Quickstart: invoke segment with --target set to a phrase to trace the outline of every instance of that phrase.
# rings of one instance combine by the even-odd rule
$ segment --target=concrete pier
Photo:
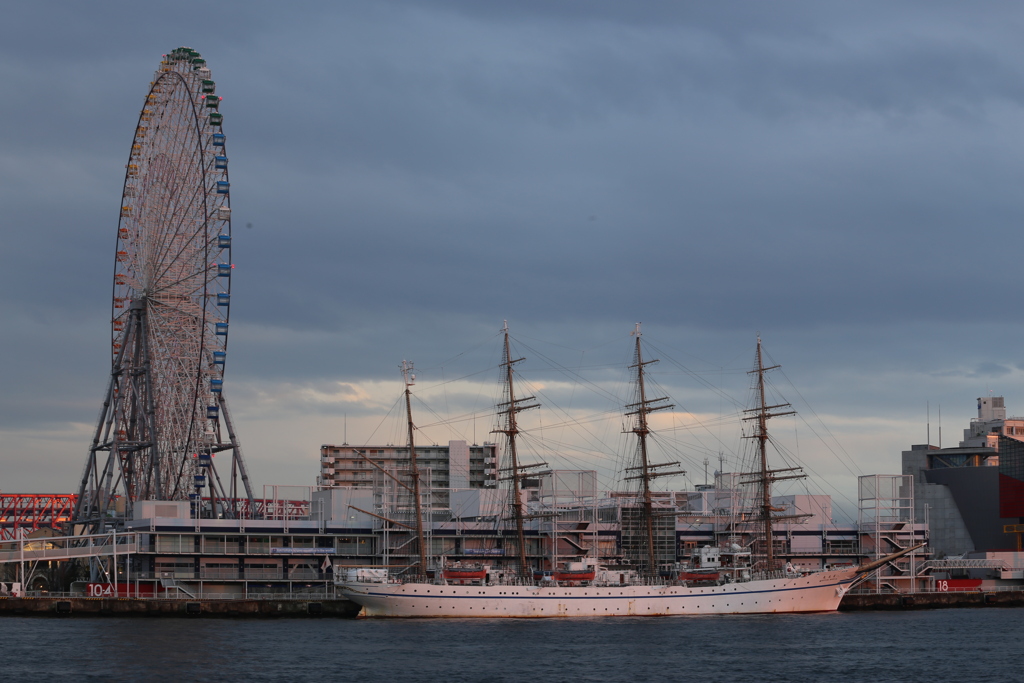
[[[153,616],[268,618],[354,618],[359,612],[359,605],[343,599],[309,600],[293,599],[262,599],[258,600],[232,599],[219,600],[213,599],[182,600],[119,598],[55,597],[26,597],[22,598],[0,598],[0,616]]]
[[[848,594],[844,596],[839,607],[839,611],[894,610],[951,608],[962,607],[1024,607],[1024,591],[994,591],[990,592],[934,592],[910,594]]]

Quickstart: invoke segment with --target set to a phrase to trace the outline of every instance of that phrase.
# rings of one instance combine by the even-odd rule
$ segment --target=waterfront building
[[[394,569],[414,566],[418,558],[413,538],[415,512],[405,478],[408,464],[395,449],[340,446],[354,453],[385,450],[383,464],[355,485],[334,485],[290,497],[273,488],[273,496],[244,509],[243,519],[196,517],[188,501],[139,501],[125,526],[87,540],[101,571],[75,585],[78,592],[89,594],[175,595],[179,597],[245,597],[293,594],[333,594],[333,575],[342,567],[385,565]],[[773,507],[787,520],[774,524],[772,542],[776,556],[804,570],[851,566],[927,539],[926,526],[914,520],[910,476],[876,475],[862,478],[859,522],[836,522],[829,495],[782,495],[773,497]],[[536,569],[549,569],[574,558],[589,557],[606,566],[636,570],[636,492],[599,490],[594,470],[555,470],[537,473],[523,490],[524,536],[528,562]],[[494,487],[497,477],[489,473],[471,478],[491,485],[441,488],[451,475],[435,476],[444,462],[451,469],[452,444],[438,457],[439,447],[430,447],[433,464],[420,475],[437,485],[422,487],[425,542],[430,567],[442,563],[483,563],[498,567],[516,562],[514,546],[506,526],[508,491]],[[750,513],[752,491],[740,485],[741,475],[727,472],[693,491],[652,491],[657,561],[663,569],[686,565],[706,547],[752,547],[762,528]],[[0,549],[0,562],[8,562],[8,581],[20,581],[37,590],[45,587],[32,567],[34,548],[14,543]],[[900,566],[872,585],[873,590],[915,590],[921,588],[914,566]],[[82,555],[67,540],[52,540],[45,557],[60,561]],[[357,459],[350,456],[342,471],[361,471]],[[494,447],[486,443],[480,465],[485,465]]]
[[[307,500],[278,500],[261,508],[260,519],[194,519],[188,501],[141,501],[123,529],[88,541],[112,580],[99,576],[76,584],[77,592],[108,594],[117,583],[119,594],[234,597],[332,592],[335,568],[385,564],[394,567],[415,565],[408,501],[369,486],[336,486],[312,492]],[[525,491],[527,556],[532,566],[542,570],[574,557],[589,556],[608,566],[631,567],[630,516],[636,507],[635,493],[598,491],[594,470],[558,470],[538,476],[538,486]],[[504,527],[507,491],[494,488],[465,488],[434,491],[434,504],[425,510],[425,538],[431,562],[481,562],[499,566],[514,558],[505,554],[510,537]],[[665,491],[652,494],[658,515],[658,557],[664,564],[685,563],[702,547],[733,543],[749,546],[758,527],[743,510],[745,492],[705,486],[701,491]],[[780,558],[807,570],[854,565],[873,555],[865,533],[854,523],[834,523],[829,496],[795,495],[774,497],[774,505],[795,519],[775,526],[773,543]],[[0,561],[9,561],[9,581],[14,581],[21,553],[16,541],[0,549]],[[21,578],[29,587],[43,588],[30,569],[34,550],[29,546]],[[54,539],[47,556],[58,560],[65,541]],[[721,486],[736,479],[726,473],[715,480]],[[68,559],[81,549],[68,547]]]
[[[1024,497],[1013,498],[1014,481],[1024,481],[1024,417],[1007,417],[1003,396],[978,398],[978,417],[973,419],[956,448],[941,448],[930,444],[914,445],[902,454],[903,473],[914,478],[916,517],[927,522],[930,529],[931,547],[936,558],[960,556],[966,553],[1005,550],[1015,546],[1015,540],[1004,532],[1004,526],[1015,524],[1024,513],[1024,505],[1013,506],[1012,501],[1024,502]],[[1022,472],[1014,476],[1018,463]]]

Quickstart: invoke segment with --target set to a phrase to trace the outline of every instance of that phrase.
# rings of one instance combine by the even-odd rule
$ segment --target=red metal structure
[[[0,494],[0,541],[14,540],[24,533],[30,533],[40,528],[53,528],[59,530],[64,523],[70,520],[78,496],[71,494]]]

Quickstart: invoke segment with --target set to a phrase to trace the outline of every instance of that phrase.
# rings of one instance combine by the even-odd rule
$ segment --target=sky
[[[80,475],[108,379],[111,282],[120,193],[136,118],[161,55],[183,44],[203,53],[217,83],[231,163],[233,235],[232,331],[225,388],[253,479],[262,484],[314,484],[321,443],[401,441],[394,405],[402,388],[398,365],[405,358],[417,363],[416,420],[424,441],[491,439],[502,325],[508,319],[525,384],[546,406],[523,417],[532,449],[559,465],[613,471],[631,445],[620,435],[635,322],[658,363],[649,372],[677,408],[658,417],[659,444],[691,472],[675,489],[702,482],[704,458],[734,470],[741,460],[740,420],[758,333],[780,370],[771,382],[800,415],[772,421],[789,455],[815,473],[815,486],[856,505],[856,475],[900,472],[899,452],[926,439],[954,446],[983,395],[1004,395],[1009,414],[1024,414],[1020,267],[1024,138],[1024,6],[1009,2],[508,2],[375,0],[371,2],[6,3],[0,38],[0,491],[71,492]]]

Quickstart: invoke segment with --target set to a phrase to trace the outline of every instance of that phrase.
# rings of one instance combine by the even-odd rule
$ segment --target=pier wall
[[[0,616],[145,616],[287,618],[325,617],[342,618],[355,618],[360,606],[346,599],[333,599],[314,601],[291,599],[265,599],[257,600],[235,599],[218,600],[214,599],[185,600],[177,599],[101,598],[71,597],[27,597],[23,598],[0,598]]]
[[[910,594],[863,594],[851,593],[843,597],[839,607],[841,611],[894,610],[969,607],[1024,607],[1024,591],[995,591],[991,592],[930,592]]]
[[[37,597],[15,598],[0,597],[0,616],[122,616],[253,618],[355,618],[361,607],[345,599],[306,600],[294,599],[205,599],[193,600],[171,599],[59,597]],[[839,607],[839,611],[873,611],[970,607],[1024,607],[1024,591],[997,591],[993,592],[963,592],[900,594],[846,594]]]

